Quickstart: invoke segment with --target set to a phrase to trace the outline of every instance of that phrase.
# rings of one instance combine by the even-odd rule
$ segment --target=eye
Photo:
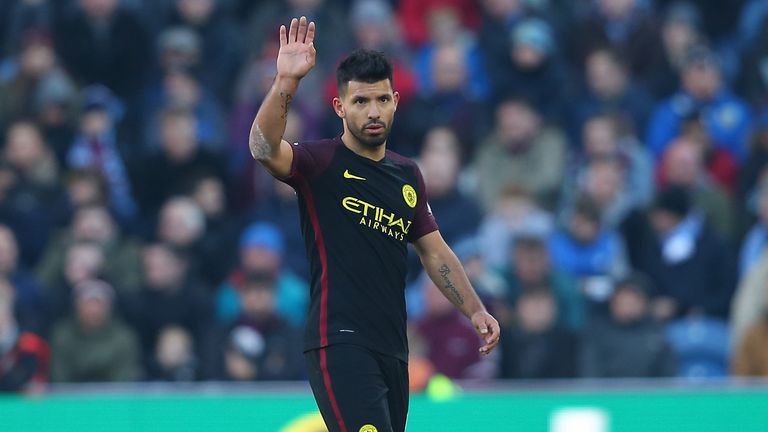
[[[385,103],[383,102],[388,102],[390,100],[389,96],[381,96],[379,99],[379,101]]]
[[[365,104],[366,102],[366,100],[364,99],[355,99],[354,103],[360,105]]]

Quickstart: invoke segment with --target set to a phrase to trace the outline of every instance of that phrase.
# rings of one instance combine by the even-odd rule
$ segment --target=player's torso
[[[418,178],[412,164],[390,153],[382,161],[375,161],[359,156],[339,143],[326,168],[308,181],[306,186],[312,198],[303,197],[305,212],[314,207],[321,235],[309,240],[309,250],[312,266],[312,299],[307,331],[307,349],[321,345],[325,339],[330,343],[358,343],[403,359],[407,350],[405,331],[405,307],[404,294],[406,270],[407,246],[416,213]],[[305,214],[305,234],[310,233],[307,218]],[[323,294],[326,298],[327,309],[323,312]],[[315,322],[328,323],[315,326]],[[323,288],[323,279],[327,288]]]
[[[326,240],[326,244],[364,242],[404,254],[415,213],[416,204],[418,200],[416,178],[412,168],[399,164],[388,156],[380,161],[374,161],[358,155],[344,146],[340,145],[326,170],[311,181],[310,186],[314,193],[321,221],[329,227],[328,232],[334,236]]]

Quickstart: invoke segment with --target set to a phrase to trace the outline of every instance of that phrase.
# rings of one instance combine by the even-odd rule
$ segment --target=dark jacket
[[[580,375],[584,377],[601,378],[659,377],[673,376],[676,372],[677,363],[662,327],[647,318],[630,324],[622,324],[607,320],[596,320],[584,334],[579,362]]]

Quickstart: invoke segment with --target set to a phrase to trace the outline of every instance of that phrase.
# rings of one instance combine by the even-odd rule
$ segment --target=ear
[[[342,101],[337,97],[334,97],[332,101],[332,106],[338,117],[343,118],[345,117],[345,114]]]
[[[400,95],[399,92],[395,91],[393,93],[393,98],[395,109],[396,110],[400,99]]]

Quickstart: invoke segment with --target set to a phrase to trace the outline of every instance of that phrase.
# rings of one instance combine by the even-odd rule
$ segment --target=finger
[[[307,33],[305,41],[306,44],[311,45],[312,45],[314,39],[315,33],[315,24],[314,22],[310,22],[308,26]]]
[[[492,343],[487,344],[479,350],[482,352],[480,353],[486,355],[493,351],[493,349],[495,349],[498,344],[498,340],[497,340]]]
[[[298,42],[303,43],[304,43],[306,37],[307,31],[307,20],[305,16],[302,16],[299,21],[297,40]]]
[[[280,45],[281,47],[287,44],[288,43],[286,26],[281,24],[280,29]]]
[[[291,20],[288,38],[288,43],[295,42],[297,37],[298,27],[298,21],[295,17]]]

